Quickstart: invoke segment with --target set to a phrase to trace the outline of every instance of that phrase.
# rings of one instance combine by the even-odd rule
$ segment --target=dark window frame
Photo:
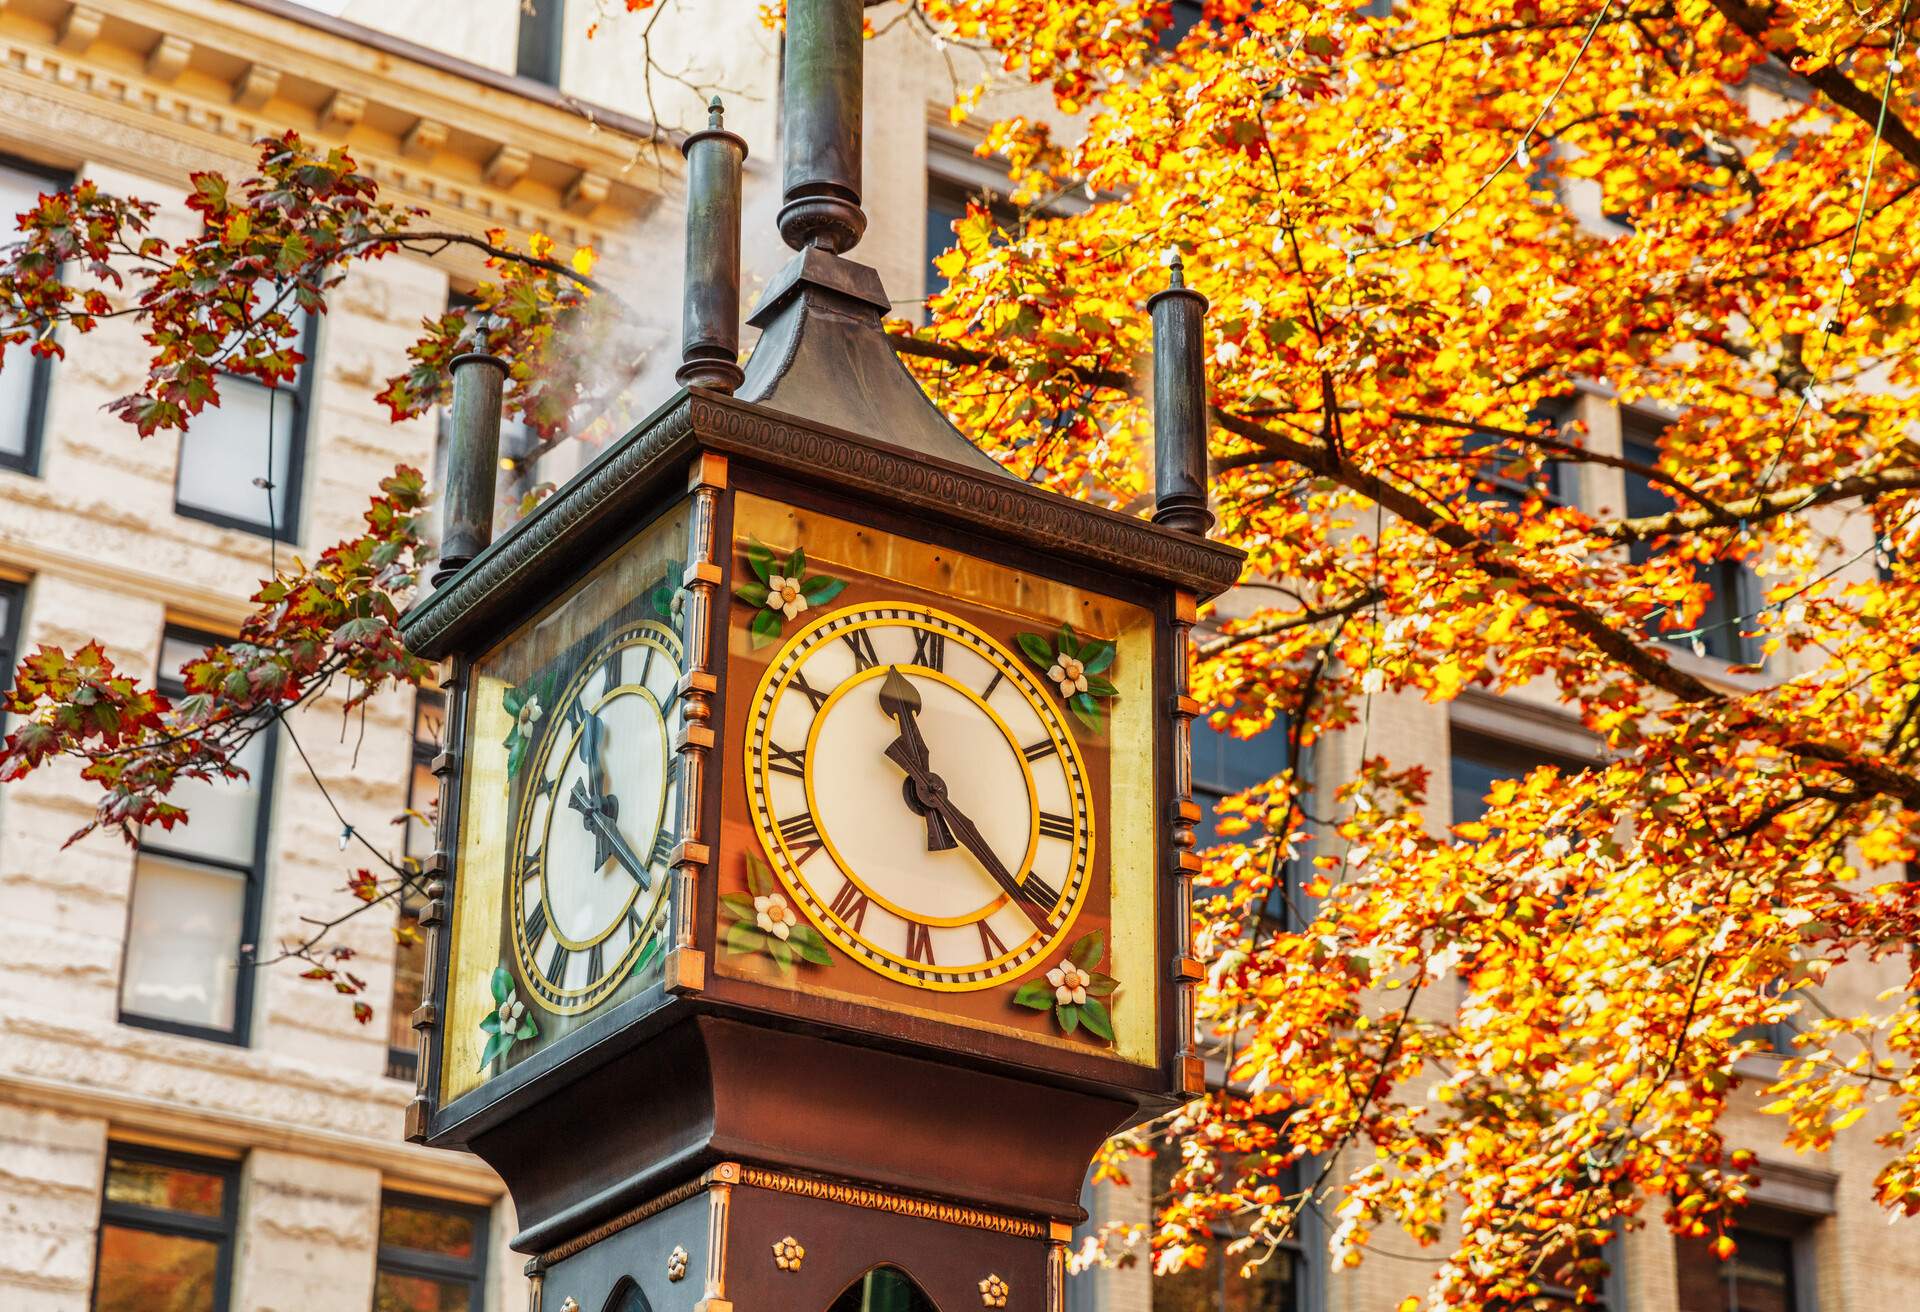
[[[1275,1245],[1277,1251],[1286,1253],[1292,1264],[1297,1307],[1286,1312],[1319,1312],[1325,1301],[1322,1264],[1326,1250],[1317,1212],[1309,1206],[1297,1218],[1292,1235]],[[1236,1273],[1240,1262],[1225,1252],[1225,1246],[1246,1232],[1224,1220],[1216,1220],[1207,1227],[1220,1270],[1214,1307],[1224,1307],[1227,1282],[1242,1279]],[[1160,1203],[1160,1193],[1156,1180],[1161,1153],[1178,1153],[1178,1141],[1170,1136],[1163,1139],[1149,1167],[1149,1208],[1156,1213]],[[1304,1157],[1287,1168],[1290,1188],[1312,1178],[1318,1172],[1319,1157]],[[1218,1092],[1222,1086],[1209,1079],[1209,1089]]]
[[[564,65],[565,0],[524,0],[517,9],[518,23],[516,40],[515,75],[554,88],[559,87]]]
[[[252,858],[246,864],[170,848],[162,841],[140,841],[137,846],[167,860],[240,874],[245,879],[234,1004],[234,1022],[230,1030],[127,1012],[122,1001],[133,906],[132,889],[128,898],[128,933],[122,945],[120,981],[116,991],[116,1011],[119,1024],[239,1047],[250,1047],[258,941],[264,906],[264,889],[270,852],[273,793],[277,760],[277,733],[271,724],[258,731],[262,741],[261,764],[254,782],[259,794]],[[161,651],[170,637],[204,647],[224,645],[229,639],[221,635],[170,623],[162,629]],[[156,686],[168,696],[180,696],[183,686],[177,670],[157,673]]]
[[[1697,640],[1704,655],[1731,665],[1749,663],[1755,655],[1755,641],[1742,632],[1742,620],[1757,608],[1757,581],[1745,561],[1722,559],[1707,565],[1695,566],[1696,577],[1706,580],[1713,590],[1707,609],[1693,627],[1698,636],[1689,639],[1659,628],[1657,619],[1647,625],[1647,636],[1672,645],[1688,645]],[[1644,411],[1625,409],[1621,410],[1621,455],[1648,465],[1657,465],[1661,438],[1668,421]],[[1650,542],[1635,542],[1628,547],[1629,560],[1641,564],[1659,554]],[[1678,504],[1667,491],[1649,483],[1649,493],[1677,508]],[[1724,609],[1727,619],[1718,623],[1711,618],[1716,600]],[[1628,472],[1629,489],[1641,476]],[[1630,505],[1622,508],[1629,517],[1636,513]]]
[[[474,1224],[474,1251],[466,1260],[432,1252],[378,1243],[376,1254],[376,1293],[379,1272],[437,1280],[464,1280],[470,1282],[469,1312],[484,1312],[488,1275],[491,1208],[482,1204],[473,1204],[385,1189],[379,1200],[382,1214],[390,1203],[414,1209],[468,1217]]]
[[[1470,816],[1462,816],[1454,802],[1459,787],[1454,778],[1453,762],[1463,757],[1497,769],[1512,769],[1511,774],[1497,775],[1496,779],[1522,779],[1535,768],[1546,764],[1559,769],[1562,774],[1582,772],[1594,768],[1599,762],[1585,760],[1520,740],[1461,726],[1450,718],[1448,726],[1449,812],[1447,823],[1449,827],[1480,818],[1485,810],[1483,795],[1481,810]]]
[[[176,454],[173,506],[176,516],[284,543],[297,543],[303,500],[305,468],[311,426],[312,394],[321,314],[310,314],[296,348],[305,356],[292,386],[269,387],[255,378],[220,371],[221,386],[257,387],[278,395],[295,407],[286,477],[286,502],[278,522],[272,524],[182,504],[180,497],[181,461]],[[180,436],[180,449],[185,447],[192,420]]]
[[[1816,1312],[1818,1304],[1818,1229],[1825,1217],[1762,1204],[1749,1204],[1729,1230],[1738,1247],[1744,1236],[1762,1237],[1785,1242],[1788,1250],[1787,1290],[1789,1306],[1796,1312]],[[1737,1252],[1733,1259],[1717,1262],[1717,1274],[1723,1284],[1732,1285],[1740,1258]],[[1683,1238],[1676,1235],[1671,1240],[1677,1245]],[[1681,1255],[1675,1251],[1676,1265]]]
[[[924,262],[923,299],[929,299],[947,287],[947,280],[941,278],[934,264],[936,257],[952,247],[954,239],[951,224],[965,217],[969,204],[983,204],[992,212],[1000,226],[1015,230],[1019,226],[1020,210],[1003,195],[983,184],[971,182],[939,166],[939,160],[930,158],[927,170],[923,223],[927,247],[923,252]],[[951,214],[945,241],[935,249],[933,221],[936,214]],[[936,200],[945,201],[944,206],[936,206]],[[957,213],[953,206],[958,201]]]
[[[20,657],[19,649],[24,627],[24,614],[29,588],[26,582],[0,578],[0,597],[7,599],[4,614],[0,614],[0,693],[9,689]]]
[[[213,1240],[217,1246],[216,1274],[213,1312],[226,1312],[230,1304],[238,1226],[238,1201],[241,1163],[237,1160],[205,1157],[140,1145],[109,1142],[101,1176],[99,1229],[102,1234],[109,1225],[151,1233]],[[191,1171],[219,1177],[223,1181],[221,1217],[214,1218],[109,1200],[108,1185],[114,1159]],[[89,1307],[97,1306],[104,1244],[96,1241]]]
[[[30,384],[29,403],[25,421],[26,439],[24,450],[18,454],[0,451],[0,468],[36,478],[40,477],[54,360],[50,357],[28,355],[33,375]],[[0,166],[55,184],[56,190],[70,187],[77,179],[74,171],[61,169],[0,151]]]

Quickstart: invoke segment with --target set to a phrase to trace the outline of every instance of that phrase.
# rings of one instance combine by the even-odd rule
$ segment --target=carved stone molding
[[[744,1165],[738,1169],[744,1186],[839,1203],[844,1205],[931,1220],[1025,1238],[1047,1238],[1050,1228],[1043,1222],[871,1188],[842,1181],[824,1179]]]
[[[281,72],[278,68],[257,63],[249,66],[235,83],[232,94],[234,103],[244,108],[257,109],[265,105],[277,92],[281,79]]]
[[[417,120],[403,136],[400,146],[402,154],[415,158],[430,160],[446,142],[449,132],[447,124],[425,117]]]
[[[145,62],[145,70],[148,76],[163,82],[172,82],[184,71],[191,57],[193,46],[191,42],[179,36],[168,34],[161,37],[150,50]]]
[[[90,48],[99,35],[104,19],[103,11],[89,5],[77,4],[70,9],[62,19],[57,30],[56,41],[59,47],[77,54],[83,53]]]
[[[316,125],[321,131],[341,135],[345,134],[361,121],[365,114],[367,103],[363,96],[347,92],[336,91],[329,98],[316,116]]]
[[[526,174],[531,163],[531,155],[525,150],[509,144],[503,144],[489,159],[483,171],[488,184],[504,189],[510,188]]]

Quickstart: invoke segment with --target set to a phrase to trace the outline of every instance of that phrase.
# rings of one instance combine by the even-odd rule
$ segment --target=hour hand
[[[907,806],[927,821],[927,851],[948,851],[957,845],[938,802],[933,788],[938,779],[927,769],[924,746],[917,746],[904,735],[891,743],[884,754],[906,772],[902,790]]]

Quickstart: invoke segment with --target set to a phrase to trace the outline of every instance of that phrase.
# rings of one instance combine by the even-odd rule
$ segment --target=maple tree
[[[1722,1132],[1761,1028],[1797,1014],[1800,1037],[1765,1098],[1791,1145],[1821,1149],[1879,1107],[1879,1203],[1920,1215],[1920,886],[1900,879],[1920,813],[1920,454],[1911,413],[1920,335],[1920,254],[1908,238],[1920,176],[1920,92],[1907,2],[1572,0],[1212,0],[1176,44],[1156,0],[915,0],[915,16],[949,40],[981,44],[1084,117],[1069,136],[1027,119],[993,125],[984,149],[1009,161],[1016,220],[975,207],[939,267],[950,283],[897,343],[952,419],[1021,476],[1121,508],[1144,508],[1151,410],[1136,374],[1169,247],[1208,298],[1217,534],[1250,552],[1250,610],[1211,625],[1194,667],[1199,694],[1232,733],[1284,735],[1289,766],[1228,804],[1228,841],[1207,853],[1195,933],[1209,968],[1201,1019],[1226,1052],[1231,1083],[1162,1126],[1182,1157],[1151,1239],[1162,1271],[1197,1263],[1221,1221],[1243,1234],[1234,1259],[1257,1260],[1318,1206],[1337,1261],[1356,1264],[1383,1228],[1436,1245],[1433,1304],[1510,1305],[1556,1283],[1593,1297],[1606,1235],[1651,1214],[1722,1248],[1755,1166]],[[195,182],[200,238],[151,246],[143,207],[78,188],[42,202],[0,275],[0,340],[55,351],[51,327],[135,312],[153,327],[154,373],[121,413],[147,430],[175,426],[216,397],[219,368],[290,377],[283,293],[316,309],[348,263],[452,240],[381,204],[347,158],[287,140],[265,146],[258,187]],[[90,650],[29,656],[8,706],[21,719],[0,762],[14,776],[60,754],[84,757],[111,824],[167,823],[170,780],[229,768],[235,727],[346,672],[363,692],[419,677],[389,629],[419,561],[417,478],[399,474],[369,535],[271,584],[244,641],[188,673],[195,705],[169,709]],[[1545,767],[1496,787],[1482,818],[1442,831],[1425,817],[1426,773],[1365,750],[1376,700],[1549,685],[1605,749],[1585,771]],[[585,270],[490,240],[496,286],[428,331],[384,397],[400,415],[438,398],[445,359],[477,334],[513,364],[509,401],[556,435],[592,404],[549,329],[606,300]],[[1669,417],[1649,464],[1550,417],[1582,379]],[[1647,480],[1674,508],[1638,518],[1545,495],[1553,473],[1592,465]],[[1833,1012],[1817,991],[1832,972],[1878,958],[1901,983],[1869,1007]],[[1753,571],[1761,596],[1748,613],[1709,619],[1710,582],[1729,561]],[[1352,777],[1310,786],[1313,753],[1339,733],[1362,745]],[[1753,656],[1722,676],[1676,652],[1736,630]],[[1102,1169],[1126,1172],[1139,1141],[1116,1143]],[[119,276],[145,280],[134,304],[113,298]]]

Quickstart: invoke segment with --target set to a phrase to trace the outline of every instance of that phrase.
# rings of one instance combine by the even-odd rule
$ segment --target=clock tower
[[[503,369],[487,356],[458,359],[443,567],[402,626],[414,651],[443,661],[453,697],[430,904],[430,998],[415,1016],[423,1052],[409,1135],[481,1155],[514,1196],[538,1312],[1054,1310],[1063,1306],[1064,1257],[1088,1160],[1105,1137],[1200,1092],[1187,927],[1193,823],[1188,764],[1187,634],[1197,605],[1235,581],[1240,553],[1207,541],[1200,297],[1178,279],[1153,298],[1158,496],[1153,523],[1067,499],[1011,478],[948,424],[895,359],[881,323],[889,304],[875,272],[845,257],[859,238],[861,0],[791,0],[786,44],[783,238],[796,252],[749,320],[762,331],[745,371],[737,364],[741,139],[713,124],[688,139],[689,247],[682,389],[497,541],[487,541]]]

